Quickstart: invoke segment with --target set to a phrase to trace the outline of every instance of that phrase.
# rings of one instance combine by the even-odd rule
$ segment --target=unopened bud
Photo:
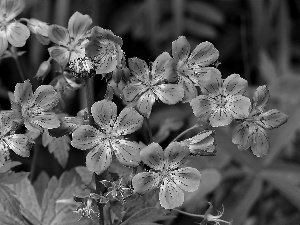
[[[117,85],[121,80],[122,78],[124,73],[123,72],[122,68],[117,67],[113,72],[112,77]]]
[[[37,77],[37,79],[42,81],[49,73],[51,69],[51,65],[49,61],[45,61],[43,62],[42,62],[35,76],[36,79]]]
[[[48,37],[48,31],[49,25],[46,23],[36,19],[31,18],[30,20],[29,18],[27,25],[31,32],[35,34],[39,34],[43,36]]]
[[[124,81],[129,81],[130,79],[130,74],[131,76],[130,70],[126,67],[124,68],[123,69],[123,77]]]

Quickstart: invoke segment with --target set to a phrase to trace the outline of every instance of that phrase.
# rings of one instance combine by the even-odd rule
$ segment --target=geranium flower
[[[62,66],[66,66],[70,60],[71,61],[75,60],[78,58],[85,58],[85,44],[88,42],[87,37],[87,31],[89,27],[92,23],[92,19],[87,15],[83,15],[79,12],[75,12],[69,20],[68,25],[68,29],[58,25],[50,25],[48,31],[48,35],[51,41],[58,45],[48,48],[49,53],[51,57],[55,60]]]
[[[30,34],[28,27],[14,19],[17,16],[22,12],[25,6],[25,4],[23,0],[0,0],[0,56],[2,55],[7,48],[8,47],[8,43],[15,47],[21,47],[25,45],[27,39],[29,38]]]
[[[30,150],[32,146],[35,143],[29,137],[24,134],[14,134],[16,128],[17,128],[18,124],[10,120],[10,118],[1,113],[0,116],[0,165],[2,165],[5,161],[9,159],[9,149],[13,150],[15,153],[23,157],[28,157],[30,154]]]
[[[119,64],[120,66],[123,55],[123,52],[121,48],[123,42],[121,38],[115,35],[112,31],[101,28],[101,27],[96,26],[91,29],[91,33],[89,38],[90,40],[86,46],[86,54],[92,61],[95,65],[96,74],[104,74],[109,73],[114,71]]]
[[[214,68],[212,68],[208,71],[207,75],[199,79],[199,84],[203,95],[200,95],[192,100],[190,104],[196,117],[203,117],[200,119],[206,119],[208,116],[211,126],[216,127],[223,126],[227,125],[231,123],[233,119],[241,119],[247,117],[249,113],[249,108],[251,104],[250,99],[242,95],[246,91],[247,85],[247,81],[239,76],[238,74],[233,74],[229,76],[224,80],[222,80],[220,71]]]
[[[172,42],[172,53],[174,60],[173,65],[176,72],[179,78],[179,84],[183,87],[184,91],[184,95],[183,102],[189,102],[198,95],[196,87],[194,87],[198,85],[198,77],[206,73],[208,69],[210,69],[209,65],[213,63],[217,60],[219,56],[219,52],[211,43],[207,42],[203,42],[196,46],[196,47],[190,55],[190,46],[187,40],[184,36],[180,36],[178,39]]]
[[[275,109],[272,109],[266,112],[264,110],[269,98],[269,92],[268,88],[264,85],[257,88],[254,94],[253,99],[253,104],[248,117],[243,119],[243,122],[236,126],[233,132],[232,142],[238,145],[239,150],[245,150],[251,147],[252,153],[258,157],[260,157],[267,154],[269,149],[269,142],[267,134],[265,129],[273,129],[278,127],[287,122],[288,116],[281,112]]]
[[[138,173],[133,177],[132,182],[134,192],[144,194],[155,188],[160,188],[159,194],[159,198],[161,206],[167,209],[171,209],[182,205],[184,201],[184,191],[192,192],[198,189],[200,181],[200,173],[197,169],[189,167],[179,168],[185,161],[190,151],[177,142],[172,142],[164,151],[159,144],[153,143],[142,149],[140,154],[143,162],[154,170],[154,171]]]
[[[143,114],[147,117],[149,117],[154,103],[156,98],[160,100],[166,104],[175,104],[179,102],[183,97],[184,93],[182,87],[176,84],[167,84],[163,82],[172,72],[169,67],[168,63],[171,59],[170,55],[166,51],[157,57],[152,66],[152,70],[150,71],[145,61],[137,58],[133,58],[129,59],[129,68],[134,76],[135,81],[127,85],[123,90],[124,96],[126,101],[137,101],[137,109]]]
[[[39,86],[33,94],[31,85],[28,79],[22,83],[18,83],[15,88],[14,95],[14,99],[12,103],[13,119],[25,124],[25,127],[29,130],[34,131],[38,131],[42,132],[43,128],[50,129],[54,128],[59,127],[60,124],[58,116],[53,112],[50,112],[57,104],[59,100],[57,93],[51,85],[43,85]]]
[[[201,155],[214,154],[216,150],[216,147],[214,143],[213,131],[209,130],[204,130],[191,138],[178,142],[183,146],[185,146],[189,148],[191,155]]]
[[[123,109],[117,118],[117,105],[111,101],[104,100],[94,103],[91,109],[92,115],[98,127],[98,129],[89,125],[85,125],[81,126],[73,132],[71,145],[74,147],[83,150],[91,149],[86,158],[87,168],[91,171],[100,174],[110,166],[112,159],[112,152],[114,152],[118,160],[123,164],[129,166],[137,166],[140,161],[140,146],[138,143],[126,140],[122,136],[133,133],[141,127],[143,122],[143,118],[137,111],[132,108],[127,107]]]

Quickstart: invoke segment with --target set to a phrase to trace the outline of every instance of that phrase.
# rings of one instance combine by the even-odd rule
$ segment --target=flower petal
[[[189,148],[191,153],[194,155],[200,155],[204,152],[214,152],[216,148],[215,144],[214,143],[214,137],[212,136],[213,132],[214,131],[209,130],[205,130],[194,136],[193,137],[180,142],[179,143]]]
[[[252,134],[253,136],[253,141],[251,147],[251,149],[254,155],[255,155],[258,157],[260,157],[267,154],[269,150],[269,142],[268,137],[265,130],[261,127],[259,126],[255,126],[255,127]]]
[[[104,138],[104,134],[99,131],[95,128],[89,125],[82,125],[73,132],[72,137],[71,145],[74,147],[78,149],[85,150],[94,148],[100,142],[101,138]]]
[[[266,85],[262,85],[264,86],[259,86],[254,93],[253,98],[253,108],[258,110],[263,111],[270,97],[269,91]]]
[[[27,80],[22,83],[17,83],[15,87],[14,96],[15,99],[14,100],[15,102],[23,105],[28,104],[28,102],[32,97],[33,93],[32,92],[32,86],[29,80]]]
[[[219,107],[215,109],[211,115],[209,120],[212,127],[216,127],[229,125],[232,121],[233,119],[232,112],[228,110],[227,109],[222,107]]]
[[[194,84],[189,78],[184,76],[180,76],[178,85],[182,86],[184,91],[184,96],[182,100],[183,103],[190,102],[193,98],[197,97],[198,93],[196,88]]]
[[[140,128],[142,127],[143,121],[143,116],[142,116],[133,108],[129,107],[125,107],[120,113],[115,123],[113,130],[120,136],[130,134],[136,131]]]
[[[214,47],[212,43],[208,42],[203,42],[196,46],[196,47],[191,54],[188,60],[188,64],[192,66],[193,67],[203,67],[207,66],[211,64],[217,60],[219,56],[219,54],[218,50]]]
[[[210,98],[208,96],[204,95],[199,95],[199,96],[191,100],[190,104],[193,110],[194,115],[197,117],[208,117],[212,112],[213,107],[214,109],[214,104]]]
[[[165,169],[169,169],[172,170],[176,169],[185,162],[189,154],[190,153],[188,148],[184,146],[183,146],[178,142],[171,142],[167,147],[164,152],[165,165]]]
[[[160,202],[161,206],[165,208],[166,209],[172,209],[176,207],[178,207],[182,205],[184,201],[184,194],[182,190],[172,181],[167,179],[164,179],[164,181],[160,188],[159,197]]]
[[[30,35],[30,31],[28,28],[28,27],[21,23],[17,22],[12,22],[14,23],[10,23],[6,28],[7,38],[7,40],[12,46],[17,47],[21,47],[25,45],[26,41],[29,37]]]
[[[158,173],[152,172],[143,172],[135,175],[132,179],[132,185],[134,189],[134,193],[137,193],[144,194],[148,192],[159,185],[160,177]]]
[[[0,56],[5,52],[8,46],[7,36],[6,35],[6,31],[4,30],[0,30]]]
[[[236,143],[239,150],[244,150],[248,149],[251,145],[253,140],[252,138],[252,134],[250,132],[248,127],[242,123],[240,124],[234,128],[232,136],[232,141],[235,145]]]
[[[38,87],[34,93],[32,100],[34,102],[40,107],[47,111],[47,110],[51,110],[52,108],[56,106],[59,101],[58,93],[57,93],[51,85],[42,85]]]
[[[147,91],[141,95],[137,102],[137,108],[141,114],[142,114],[148,118],[149,118],[150,114],[151,114],[152,106],[153,105],[155,101],[155,97],[154,93],[150,90]]]
[[[92,20],[90,16],[88,15],[84,15],[79,12],[75,12],[70,18],[68,24],[68,29],[70,33],[70,37],[72,37],[74,38],[74,42],[76,43],[82,38],[86,35],[86,32],[91,24],[92,24]]]
[[[165,79],[167,79],[172,75],[170,74],[174,73],[172,66],[171,67],[172,59],[168,52],[164,52],[158,56],[153,63],[151,72],[152,76],[152,83],[154,84]]]
[[[17,154],[23,157],[29,157],[30,153],[30,150],[34,143],[29,137],[23,134],[15,134],[13,135],[12,135],[5,137],[6,142],[9,146],[9,148],[15,152]]]
[[[171,172],[170,175],[173,180],[182,190],[190,192],[196,191],[198,189],[200,182],[201,175],[199,171],[197,169],[189,167],[185,167]]]
[[[222,82],[221,72],[218,70],[214,68],[213,68],[208,71],[207,71],[206,75],[200,78],[199,78],[198,82],[200,86],[202,93],[206,95],[219,95],[222,88],[223,80]]]
[[[2,15],[5,15],[5,19],[7,23],[8,22],[15,18],[17,16],[24,10],[25,6],[25,2],[22,0],[3,0],[1,1],[0,2],[0,10],[2,11]]]
[[[107,140],[106,142],[102,142],[102,143],[96,146],[90,151],[86,157],[86,165],[89,170],[99,175],[107,169],[108,169],[112,161],[112,150]]]
[[[139,95],[147,90],[148,88],[140,82],[136,83],[130,83],[123,89],[123,93],[126,101],[132,101]]]
[[[29,119],[28,122],[32,124],[37,125],[43,128],[50,129],[56,128],[60,126],[60,122],[58,116],[53,112],[44,112],[41,114],[36,116],[32,115]],[[26,126],[26,122],[25,124],[26,128],[30,130],[31,129]]]
[[[48,47],[48,51],[52,59],[53,59],[58,62],[61,66],[66,66],[68,64],[70,56],[70,52],[67,48],[58,46],[54,46],[49,48]]]
[[[182,86],[175,84],[161,84],[156,86],[155,86],[153,91],[154,91],[155,94],[163,103],[171,105],[171,104],[175,104],[182,100],[182,99],[184,96],[184,91]]]
[[[249,109],[251,105],[251,103],[250,99],[244,96],[240,95],[233,95],[235,96],[230,96],[226,98],[227,100],[226,106],[225,104],[226,109],[230,111],[233,118],[237,119],[241,119],[245,118],[249,116]]]
[[[248,84],[247,80],[244,79],[239,76],[241,75],[236,74],[232,74],[226,78],[223,83],[224,88],[226,93],[229,95],[235,95],[240,94],[238,95],[244,94],[247,88]]]
[[[131,72],[139,81],[144,82],[149,81],[149,72],[150,72],[148,67],[145,61],[140,59],[136,57],[132,58],[129,58],[128,61],[129,68]]]
[[[117,114],[117,105],[113,102],[105,99],[97,102],[96,102],[92,105],[91,112],[93,117],[95,121],[104,132],[110,132],[110,131],[114,124],[116,120]]]
[[[187,37],[181,36],[177,38],[178,39],[172,42],[172,54],[173,58],[177,61],[184,61],[188,58],[190,51],[190,45],[186,38]]]
[[[65,28],[61,26],[57,25],[50,25],[48,29],[48,36],[52,42],[56,43],[56,44],[65,46],[66,47],[68,46],[70,42],[70,38],[69,31]]]
[[[158,170],[163,170],[164,166],[164,152],[161,146],[157,143],[152,143],[140,150],[140,155],[143,162],[147,165],[153,169]]]
[[[114,150],[116,156],[121,163],[126,166],[138,166],[141,160],[140,153],[140,146],[138,143],[125,140],[114,140],[116,141],[111,141],[111,144]]]
[[[285,114],[275,109],[271,109],[273,110],[270,110],[261,114],[260,117],[261,118],[257,123],[261,125],[263,128],[268,129],[273,129],[278,127],[287,122],[288,118],[289,117]]]

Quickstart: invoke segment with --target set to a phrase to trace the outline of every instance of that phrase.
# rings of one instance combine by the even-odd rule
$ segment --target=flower
[[[206,73],[208,69],[210,69],[209,65],[213,63],[217,60],[219,56],[219,52],[211,43],[207,42],[203,42],[196,46],[196,47],[190,55],[190,46],[187,40],[184,36],[180,36],[178,39],[172,42],[172,53],[174,60],[173,65],[176,72],[179,78],[179,85],[183,86],[184,92],[184,98],[181,100],[184,102],[189,102],[198,95],[196,87],[194,87],[198,85],[198,77]]]
[[[68,29],[58,25],[53,25],[49,26],[48,31],[48,35],[51,41],[58,45],[48,48],[50,56],[55,60],[62,66],[66,66],[69,62],[77,59],[78,58],[85,58],[85,44],[89,41],[86,39],[88,35],[87,31],[89,27],[92,23],[92,19],[87,15],[83,15],[79,12],[75,12],[69,20],[68,25]]]
[[[216,150],[216,147],[214,143],[214,137],[212,136],[213,132],[214,131],[208,130],[204,130],[191,138],[178,142],[183,146],[185,146],[189,148],[191,154],[196,156],[197,155],[201,155],[214,154]]]
[[[32,18],[27,21],[27,25],[31,32],[36,35],[37,40],[42,44],[44,45],[48,45],[50,42],[50,38],[49,40],[48,33],[49,25],[46,23],[36,19]]]
[[[59,127],[60,124],[58,116],[53,112],[50,112],[57,104],[59,100],[57,93],[51,85],[43,85],[39,86],[33,94],[32,89],[31,83],[27,80],[22,83],[18,83],[15,88],[14,95],[14,99],[12,103],[13,119],[25,124],[25,126],[28,130],[35,131],[37,130],[41,132],[43,131],[43,128],[50,129],[54,128]]]
[[[104,100],[94,103],[91,109],[92,115],[98,127],[98,129],[89,125],[85,125],[81,126],[74,131],[72,135],[72,141],[71,143],[73,147],[83,150],[91,149],[86,158],[87,168],[91,171],[100,174],[108,168],[112,161],[112,152],[114,152],[118,160],[123,164],[127,166],[137,166],[140,161],[140,146],[138,143],[126,140],[122,136],[133,133],[141,127],[143,122],[143,118],[135,109],[128,107],[124,108],[117,117],[117,105],[111,101]]]
[[[13,150],[15,153],[23,157],[28,157],[30,154],[30,150],[34,142],[27,136],[24,134],[14,134],[15,130],[18,125],[18,124],[10,120],[10,118],[1,113],[0,116],[0,165],[2,165],[5,161],[9,159],[9,149]]]
[[[281,112],[275,109],[272,109],[266,112],[264,110],[269,98],[269,92],[268,88],[264,85],[257,88],[254,94],[253,99],[253,104],[248,117],[243,119],[243,122],[236,126],[233,132],[232,141],[235,144],[237,144],[240,150],[245,150],[251,147],[252,153],[258,157],[260,157],[267,154],[269,149],[269,142],[267,134],[265,129],[273,129],[278,127],[287,122],[288,116]]]
[[[86,54],[91,60],[95,65],[96,70],[96,74],[104,74],[109,73],[114,71],[119,64],[120,66],[123,55],[123,51],[121,49],[123,42],[121,38],[115,35],[114,35],[112,31],[101,28],[101,27],[96,26],[91,29],[91,33],[89,38],[90,40],[86,45]]]
[[[8,43],[15,47],[21,47],[25,45],[27,39],[29,38],[30,34],[28,27],[21,23],[13,19],[17,16],[22,12],[25,6],[25,4],[23,0],[0,0],[0,56],[4,53],[8,46]]]
[[[126,188],[122,183],[122,178],[113,182],[105,180],[100,181],[107,189],[107,191],[103,196],[101,200],[105,202],[112,201],[119,201],[123,206],[125,202],[125,198],[129,197],[132,193],[132,191],[130,188]]]
[[[156,98],[167,104],[175,104],[183,98],[184,92],[182,87],[176,84],[164,83],[164,81],[169,75],[172,72],[169,67],[168,63],[171,59],[170,55],[166,51],[160,55],[157,58],[153,63],[151,73],[146,63],[142,60],[137,58],[133,58],[129,59],[129,68],[134,76],[133,82],[128,84],[123,90],[123,93],[126,101],[132,101],[137,100],[137,109],[143,114],[147,117],[149,117]]]
[[[182,205],[184,201],[184,191],[192,192],[198,189],[200,181],[200,173],[196,168],[186,167],[178,169],[178,167],[184,163],[190,151],[177,142],[172,142],[164,151],[159,144],[153,143],[142,149],[140,154],[143,162],[156,171],[145,172],[139,173],[134,176],[132,180],[132,184],[135,192],[138,193],[143,194],[157,187],[160,187],[159,198],[161,206],[167,209],[171,209]]]
[[[206,119],[208,116],[211,126],[216,127],[223,126],[227,125],[231,123],[233,119],[239,119],[247,117],[249,113],[249,108],[251,104],[250,99],[242,95],[246,91],[247,85],[247,81],[239,76],[238,74],[233,74],[229,76],[224,80],[222,80],[220,71],[212,67],[208,72],[206,76],[199,79],[199,83],[201,90],[203,94],[191,100],[190,104],[196,117],[202,117],[202,119]]]

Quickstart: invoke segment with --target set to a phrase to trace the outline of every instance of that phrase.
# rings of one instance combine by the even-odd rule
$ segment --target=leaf
[[[25,178],[28,177],[29,173],[30,172],[20,172],[16,173],[12,172],[7,172],[0,174],[0,179],[1,183],[10,184],[14,184],[18,183]]]
[[[134,225],[149,224],[149,222],[154,222],[159,220],[163,220],[169,218],[170,218],[170,216],[166,216],[163,210],[155,208],[156,207],[148,207],[150,208],[145,208],[139,211],[133,215],[121,224],[122,225]]]
[[[216,29],[212,26],[205,23],[186,18],[185,21],[185,25],[187,32],[188,32],[195,35],[199,37],[203,37],[207,38],[214,39],[217,37],[217,33]]]
[[[82,183],[89,184],[90,184],[92,180],[93,176],[93,172],[90,171],[86,168],[88,167],[83,166],[79,166],[75,168],[76,172],[80,175],[81,179],[84,182]]]
[[[271,171],[273,170],[269,171],[265,171],[261,172],[262,177],[275,187],[276,189],[282,193],[282,195],[286,197],[290,202],[291,203],[300,210],[300,188],[291,181],[289,176],[286,176],[286,174],[278,173],[279,172],[275,170]]]
[[[30,217],[33,221],[35,217],[35,221],[40,221],[42,216],[42,213],[41,208],[38,202],[35,191],[28,178],[24,179],[22,179],[22,181],[13,185],[11,185],[11,189],[16,193],[16,197],[17,197],[21,204],[21,210],[22,214],[30,220]]]
[[[3,166],[0,167],[0,173],[4,173],[8,171],[12,168],[16,166],[21,165],[21,163],[16,161],[6,161]]]
[[[77,206],[61,203],[57,203],[56,200],[67,199],[72,199],[73,195],[80,196],[85,196],[87,193],[83,191],[80,187],[81,183],[79,177],[75,171],[71,171],[69,172],[64,172],[59,179],[52,177],[49,182],[47,188],[44,193],[42,204],[43,217],[41,221],[43,225],[54,225],[58,224],[61,225],[71,225],[88,224],[91,222],[87,219],[83,219],[79,221],[80,215],[73,212]]]
[[[35,190],[37,199],[40,205],[42,204],[42,201],[44,193],[48,185],[48,183],[50,179],[48,175],[45,171],[42,171],[38,176],[33,185]]]
[[[4,211],[5,211],[9,214],[15,216],[21,220],[22,220],[22,216],[20,212],[20,203],[18,199],[14,196],[15,194],[12,190],[7,187],[7,186],[0,184],[0,203],[2,206]]]
[[[5,212],[1,211],[1,208],[0,210],[0,224],[3,225],[21,225],[28,224],[23,221],[19,219],[14,215],[10,215]]]

